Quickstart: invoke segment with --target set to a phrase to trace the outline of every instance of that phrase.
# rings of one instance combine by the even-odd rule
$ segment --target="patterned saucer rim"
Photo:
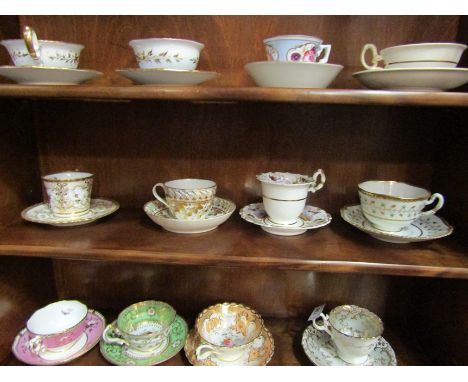
[[[143,211],[147,214],[162,220],[174,222],[196,222],[197,220],[183,220],[164,216],[160,213],[168,208],[164,206],[159,206],[162,204],[156,200],[152,200],[148,202],[143,206]],[[214,200],[222,201],[226,202],[230,205],[226,210],[216,206],[212,206],[222,211],[224,213],[219,215],[213,216],[198,220],[204,222],[212,220],[219,219],[231,214],[235,211],[236,207],[235,203],[229,199],[222,198],[218,197],[215,197]],[[158,209],[155,213],[149,213],[148,210],[149,206],[156,205]]]
[[[197,336],[195,329],[196,328],[192,328],[187,335],[187,338],[185,343],[184,350],[186,357],[190,364],[194,366],[204,366],[199,364],[198,364],[196,360],[193,355],[194,349],[190,349],[191,343],[193,340],[193,336]],[[271,360],[274,354],[275,348],[275,343],[273,337],[271,333],[266,326],[264,326],[261,335],[266,336],[268,341],[270,341],[271,345],[271,351],[266,360],[263,364],[259,365],[254,366],[266,366]],[[248,365],[235,365],[238,366],[250,366]]]
[[[16,350],[18,343],[21,338],[27,331],[26,327],[19,332],[15,338],[11,349],[16,358],[20,361],[27,364],[35,366],[51,366],[65,364],[70,362],[80,357],[88,352],[96,346],[100,341],[102,333],[106,325],[106,321],[103,315],[99,312],[93,309],[88,309],[88,313],[96,317],[102,321],[102,330],[100,335],[96,337],[94,341],[89,342],[89,336],[87,336],[87,340],[85,345],[76,353],[64,359],[51,361],[40,358],[41,361],[36,363],[24,361],[18,354]]]
[[[150,361],[153,359],[160,356],[161,354],[155,355],[157,356],[152,356],[147,358],[148,363],[143,366],[152,366],[160,364],[172,358],[180,352],[183,348],[186,342],[188,335],[189,329],[188,331],[188,326],[185,320],[180,316],[176,314],[176,318],[173,324],[177,321],[181,322],[184,328],[185,334],[185,338],[182,340],[180,345],[173,349],[167,358],[163,358],[155,362]],[[100,347],[100,352],[104,359],[110,363],[114,365],[121,366],[133,366],[127,363],[119,363],[109,357],[103,349],[103,344],[104,342],[101,336]],[[138,361],[143,362],[146,360],[142,358],[139,358]],[[121,347],[121,345],[109,345],[114,346]],[[169,343],[168,348],[171,342],[169,339]]]
[[[107,198],[92,198],[91,203],[102,200],[112,203],[112,207],[108,210],[100,214],[90,217],[86,217],[87,214],[70,218],[66,217],[57,218],[57,220],[51,220],[45,221],[41,219],[34,219],[26,215],[33,209],[43,205],[47,205],[47,203],[38,203],[28,207],[21,212],[21,216],[24,220],[35,223],[53,225],[65,225],[77,223],[81,223],[92,222],[107,216],[113,213],[119,209],[120,205],[117,201]]]
[[[401,235],[396,232],[382,231],[374,227],[365,227],[357,223],[353,220],[351,220],[346,212],[351,208],[355,209],[360,208],[360,205],[346,205],[340,209],[340,214],[343,219],[344,220],[356,228],[372,236],[375,235],[387,237],[397,239],[416,241],[423,241],[439,239],[448,236],[453,233],[453,227],[443,218],[434,214],[433,216],[441,221],[447,228],[447,232],[443,234],[439,235],[431,236],[422,236],[418,237]]]
[[[280,230],[295,231],[301,230],[304,231],[308,230],[321,228],[331,223],[332,219],[331,214],[320,208],[315,206],[310,205],[306,205],[304,208],[308,207],[312,207],[316,208],[321,211],[323,211],[326,215],[328,220],[322,224],[311,226],[299,226],[301,227],[284,226],[273,224],[265,224],[265,222],[261,223],[253,220],[249,218],[249,214],[245,214],[245,209],[253,205],[262,205],[263,208],[263,203],[259,202],[260,203],[252,203],[245,206],[239,211],[240,216],[245,220],[250,223],[263,227],[272,228]],[[301,216],[297,219],[304,221]]]
[[[318,337],[312,333],[321,334],[329,337],[329,335],[320,332],[311,325],[307,326],[302,335],[301,344],[305,353],[311,362],[318,366],[333,366],[326,364],[320,363],[318,359],[308,352],[307,341],[308,337]],[[388,352],[390,356],[390,364],[374,365],[375,366],[397,366],[397,361],[396,356],[394,350],[388,341],[381,337],[381,341],[387,344],[388,348]],[[350,364],[339,358],[337,354],[335,358],[343,365],[335,365],[338,366],[370,366],[365,364],[357,365]],[[333,347],[334,345],[330,338],[329,340]]]

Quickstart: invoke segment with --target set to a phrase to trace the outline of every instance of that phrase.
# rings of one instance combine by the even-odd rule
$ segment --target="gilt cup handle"
[[[318,317],[314,319],[312,323],[313,323],[314,328],[320,331],[323,331],[331,335],[331,332],[328,327],[330,326],[329,321],[329,316],[322,313],[321,313],[319,317],[321,317],[323,321],[323,325],[320,325],[316,323],[316,321]]]
[[[102,334],[102,337],[105,343],[114,344],[125,346],[129,346],[128,342],[121,338],[121,334],[120,331],[111,324],[108,324],[104,330]]]
[[[444,196],[438,193],[434,193],[425,203],[427,205],[434,203],[436,199],[438,200],[437,204],[431,209],[427,211],[420,212],[420,216],[424,216],[431,215],[435,214],[444,204]]]
[[[206,359],[211,356],[211,355],[216,353],[216,351],[214,347],[210,345],[205,344],[201,344],[203,345],[198,346],[195,352],[198,360],[202,361]]]
[[[23,38],[25,42],[28,51],[32,59],[39,61],[40,59],[40,47],[39,42],[37,36],[35,32],[31,27],[27,26],[24,29],[23,34]]]
[[[28,345],[29,349],[32,353],[37,355],[45,351],[46,349],[42,342],[42,337],[40,336],[36,336],[34,337],[28,341]]]
[[[313,182],[309,188],[309,192],[310,190],[313,194],[314,193],[322,188],[323,188],[324,185],[326,181],[326,177],[322,169],[320,169],[316,171],[312,177]],[[317,181],[317,178],[320,177],[320,182]]]
[[[383,61],[383,57],[380,54],[379,56],[377,48],[374,44],[365,44],[361,52],[361,63],[365,68],[369,70],[382,69],[382,68],[378,66],[378,62]],[[372,54],[371,65],[368,65],[365,57],[368,50],[370,50]]]

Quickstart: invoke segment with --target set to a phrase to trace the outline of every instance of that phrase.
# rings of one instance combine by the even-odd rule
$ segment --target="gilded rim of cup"
[[[66,173],[78,173],[82,172],[83,173],[88,173],[85,171],[80,171],[70,170],[68,171],[64,171],[56,172],[49,174],[48,174],[41,176],[41,179],[46,182],[58,183],[67,182],[74,182],[81,181],[93,178],[94,174],[87,172],[91,175],[76,179],[46,179],[46,177],[52,176],[57,174]]]
[[[176,179],[179,180],[200,180],[214,183],[214,185],[206,187],[199,187],[185,188],[179,187],[167,186],[167,183],[172,181],[169,181],[164,183],[164,187],[175,190],[191,190],[195,191],[200,190],[206,190],[214,188],[218,187],[217,186],[217,185],[214,181],[203,179],[196,179],[188,178],[186,179]]]
[[[446,47],[452,46],[455,47],[455,46],[466,49],[468,46],[464,44],[456,43],[444,43],[437,42],[433,43],[423,43],[405,44],[388,47],[381,50],[380,53],[384,53],[386,51],[393,49],[399,49],[408,47],[409,48],[422,46],[423,47],[435,46]]]
[[[416,186],[404,182],[394,181],[367,180],[367,181],[363,182],[358,185],[358,190],[364,194],[370,196],[390,200],[410,202],[423,201],[428,199],[432,194],[426,189]],[[384,194],[381,194],[365,190],[361,187],[362,183],[372,182],[390,184],[394,183],[403,184],[407,186],[413,187],[426,192],[428,194],[424,197],[413,198],[405,197],[401,197]]]
[[[263,40],[264,44],[277,40],[305,40],[309,41],[312,40],[315,42],[319,42],[320,45],[323,41],[323,39],[314,36],[308,35],[277,35],[279,36],[270,37]]]
[[[206,46],[204,44],[193,40],[176,38],[158,37],[153,37],[155,38],[138,39],[134,39],[129,41],[129,44],[133,49],[135,44],[147,43],[151,41],[154,42],[179,42],[192,44],[196,46],[201,50]]]
[[[29,329],[27,323],[26,324],[26,328],[28,332],[36,336],[38,336],[42,338],[48,338],[63,334],[75,329],[77,327],[85,320],[87,316],[90,311],[86,305],[81,302],[77,300],[62,300],[54,303],[48,304],[50,305],[61,302],[65,301],[70,302],[70,301],[77,302],[85,306],[86,308],[86,312],[83,318],[76,324],[72,327],[65,329],[62,331],[46,335],[40,334],[35,333]],[[40,310],[48,306],[47,304],[45,307],[38,309]],[[32,314],[31,316],[28,320],[32,317]],[[33,314],[34,315],[35,311]]]
[[[167,327],[162,330],[163,333],[166,329],[170,328],[176,319],[177,313],[173,307],[169,304],[163,301],[155,300],[147,300],[135,303],[127,307],[120,312],[116,320],[111,323],[112,326],[117,329],[124,334],[133,338],[139,339],[140,338],[145,338],[149,335],[147,334],[136,335],[127,332],[118,327],[118,322],[122,315],[126,312],[130,310],[134,310],[138,309],[138,307],[146,305],[162,304],[170,307],[174,314],[173,320],[167,325]]]
[[[73,45],[81,50],[85,48],[85,46],[81,44],[68,42],[51,40],[45,40],[41,39],[37,41],[39,41],[39,45],[45,42],[45,43],[62,44]],[[6,42],[23,41],[25,40],[23,39],[4,39],[6,40],[1,40],[0,43]]]
[[[228,349],[241,349],[246,347],[250,345],[253,340],[245,344],[239,345],[228,346],[218,345],[214,344],[207,340],[203,336],[200,331],[200,321],[202,316],[207,312],[221,306],[226,305],[235,307],[239,307],[249,311],[259,320],[261,329],[260,332],[260,336],[263,332],[265,327],[263,319],[256,311],[251,308],[239,303],[227,302],[223,302],[225,303],[220,303],[213,305],[206,308],[197,316],[195,323],[195,329],[197,333],[201,340],[217,348]]]
[[[295,173],[287,173],[289,174],[307,179],[311,179],[311,181],[309,182],[298,183],[290,184],[277,183],[277,182],[265,180],[260,179],[260,177],[267,174],[271,173],[273,172],[265,172],[267,173],[256,174],[256,179],[262,183],[276,185],[281,186],[294,187],[298,187],[315,183],[316,181],[313,180],[311,176]],[[271,62],[275,62],[273,61],[268,61]],[[282,173],[286,173],[288,172],[284,172]]]
[[[331,326],[338,332],[343,335],[350,338],[362,340],[368,340],[380,338],[384,330],[384,325],[382,320],[374,313],[365,308],[360,307],[355,305],[341,305],[331,310],[328,316],[329,317],[328,321],[330,325]],[[335,311],[339,309],[343,309],[345,307],[352,307],[357,308],[369,314],[374,318],[375,318],[380,325],[381,329],[380,334],[375,336],[369,337],[362,337],[350,335],[345,333],[338,329],[334,326],[333,325],[330,320],[330,315]]]

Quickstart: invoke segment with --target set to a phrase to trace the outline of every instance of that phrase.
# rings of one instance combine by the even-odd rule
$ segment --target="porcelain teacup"
[[[78,301],[74,300],[63,300],[48,305],[36,311],[28,320],[26,325],[27,329],[31,336],[28,345],[31,352],[35,354],[41,354],[45,352],[60,352],[65,351],[72,347],[78,340],[84,332],[86,328],[86,318],[88,311],[87,306]]]
[[[149,38],[147,39],[130,40],[129,44],[133,49],[137,61],[140,68],[149,69],[165,69],[188,70],[195,70],[198,64],[201,50],[204,48],[204,44],[195,41],[182,39],[170,38]]]
[[[326,63],[328,60],[331,50],[331,45],[322,45],[323,40],[314,36],[296,35],[283,35],[264,39],[264,44],[267,55],[269,61],[309,62]],[[323,50],[324,54],[322,58],[320,58]]]
[[[431,194],[428,190],[410,185],[405,183],[392,181],[366,181],[358,185],[358,192],[362,211],[364,215],[374,227],[383,231],[396,232],[409,225],[420,217],[434,214],[444,205],[444,197],[438,193]],[[424,207],[436,201],[437,199],[437,203],[431,210],[423,211]]]
[[[361,62],[364,67],[369,70],[380,69],[379,62],[383,61],[384,67],[388,69],[399,68],[427,68],[431,67],[444,68],[453,68],[457,66],[462,54],[467,47],[466,45],[454,43],[421,43],[419,44],[411,44],[389,47],[381,50],[379,54],[377,47],[373,44],[365,44],[361,52]],[[372,54],[371,65],[366,62],[366,54],[369,50]]]
[[[335,308],[327,315],[319,314],[323,321],[323,326],[316,323],[317,319],[313,319],[313,326],[318,330],[328,333],[336,347],[338,356],[346,362],[353,364],[361,364],[365,362],[368,356],[376,346],[378,340],[383,332],[383,324],[380,318],[375,314],[364,308],[353,305],[343,305]]]
[[[310,177],[305,175],[282,172],[270,172],[257,175],[256,178],[261,182],[263,202],[264,209],[273,223],[284,225],[293,224],[302,213],[306,204],[308,193],[310,192],[314,193],[322,188],[326,180],[323,170],[319,169]]]
[[[0,41],[6,47],[15,66],[41,66],[53,68],[63,68],[76,69],[79,64],[80,54],[84,46],[80,44],[69,43],[57,41],[42,40],[38,40],[36,34],[33,29],[29,27],[25,27],[23,39],[13,39]]]
[[[201,361],[210,357],[214,357],[219,360],[227,362],[234,362],[249,352],[255,341],[261,334],[263,329],[263,321],[259,314],[253,310],[243,305],[234,303],[222,303],[209,307],[199,314],[196,321],[195,326],[198,335],[200,339],[200,345],[196,348],[195,352],[197,359]]]
[[[198,179],[179,179],[162,183],[158,183],[153,186],[153,194],[155,198],[168,207],[169,212],[174,218],[184,220],[193,220],[204,219],[210,212],[212,208],[214,198],[216,194],[217,187],[216,183],[210,180]],[[160,196],[157,191],[157,187],[163,188],[165,195],[165,199]]]
[[[165,350],[169,343],[169,332],[172,324],[176,318],[176,311],[166,302],[149,300],[133,304],[122,311],[114,323],[107,325],[102,335],[103,340],[107,343],[115,344],[127,347],[140,352],[150,352],[154,355]]]
[[[89,211],[90,207],[93,179],[94,175],[88,172],[72,171],[66,171],[64,172],[49,174],[42,177],[43,184],[46,194],[49,207],[54,215],[63,217],[83,215]]]

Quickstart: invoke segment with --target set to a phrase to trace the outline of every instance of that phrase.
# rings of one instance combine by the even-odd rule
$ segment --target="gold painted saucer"
[[[189,333],[184,347],[185,355],[190,363],[195,366],[266,366],[272,358],[274,353],[274,341],[272,336],[268,329],[265,326],[261,334],[254,342],[257,341],[252,347],[249,352],[236,361],[223,361],[211,356],[202,361],[197,360],[195,352],[197,347],[201,344],[201,339],[193,327]]]

